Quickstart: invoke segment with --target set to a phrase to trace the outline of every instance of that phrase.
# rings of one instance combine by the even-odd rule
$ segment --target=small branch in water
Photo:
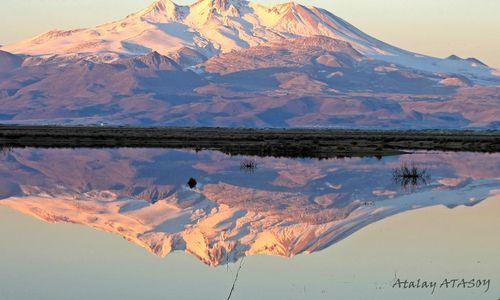
[[[230,292],[227,298],[227,300],[230,300],[234,291],[239,275],[240,271],[242,268],[244,260],[244,258],[241,259],[243,260],[241,260],[235,276],[235,278],[232,285]]]

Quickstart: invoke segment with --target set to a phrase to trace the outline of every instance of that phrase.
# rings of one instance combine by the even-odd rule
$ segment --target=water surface
[[[431,296],[428,290],[400,290],[391,288],[395,278],[441,280],[446,277],[492,279],[490,291],[442,289],[435,292],[433,299],[490,299],[500,294],[499,261],[500,239],[497,233],[499,228],[500,154],[423,152],[383,158],[360,158],[323,160],[227,156],[219,152],[151,149],[34,149],[27,148],[4,153],[0,159],[0,238],[2,242],[0,248],[0,295],[2,299],[135,299],[226,299],[241,260],[243,265],[232,299],[330,299],[335,298],[370,299],[424,299]],[[405,185],[393,179],[393,170],[405,162],[412,162],[429,173],[427,180]],[[191,177],[197,184],[191,188],[186,184]]]

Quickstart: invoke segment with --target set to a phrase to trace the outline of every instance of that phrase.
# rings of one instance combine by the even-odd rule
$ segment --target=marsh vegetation
[[[240,162],[240,170],[241,170],[248,173],[254,173],[257,169],[258,164],[257,163],[254,159],[245,159]]]
[[[16,147],[73,148],[85,147],[106,148],[132,147],[137,148],[172,148],[200,150],[213,150],[234,155],[312,158],[379,157],[401,154],[413,150],[488,152],[500,152],[500,131],[458,131],[436,130],[412,131],[385,131],[322,129],[282,129],[210,128],[122,127],[46,126],[10,126],[0,125],[0,145]]]
[[[414,162],[402,162],[400,167],[393,169],[393,178],[394,182],[398,183],[404,189],[411,189],[422,185],[426,185],[430,179],[430,175],[428,169],[419,166]]]

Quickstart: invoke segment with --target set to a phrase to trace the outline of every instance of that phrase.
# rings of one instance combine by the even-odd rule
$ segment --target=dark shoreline
[[[213,128],[121,127],[43,126],[0,125],[0,147],[6,148],[27,147],[52,148],[116,148],[121,147],[144,148],[178,148],[200,150],[215,150],[234,155],[245,155],[324,158],[343,157],[383,156],[400,154],[409,151],[425,150],[436,151],[500,152],[500,131],[467,131],[445,130],[397,131],[310,129],[257,129],[235,128]]]

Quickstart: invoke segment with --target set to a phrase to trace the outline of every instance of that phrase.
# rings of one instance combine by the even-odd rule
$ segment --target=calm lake
[[[0,152],[0,300],[48,299],[373,299],[499,299],[500,290],[500,154],[423,152],[377,158],[302,159],[263,157],[229,156],[219,152],[164,149],[54,149],[14,148]],[[402,166],[415,167],[419,177],[400,176]],[[443,284],[444,280],[456,280],[455,285]],[[394,284],[406,280],[408,288]],[[438,284],[435,288],[425,286],[422,282]]]

